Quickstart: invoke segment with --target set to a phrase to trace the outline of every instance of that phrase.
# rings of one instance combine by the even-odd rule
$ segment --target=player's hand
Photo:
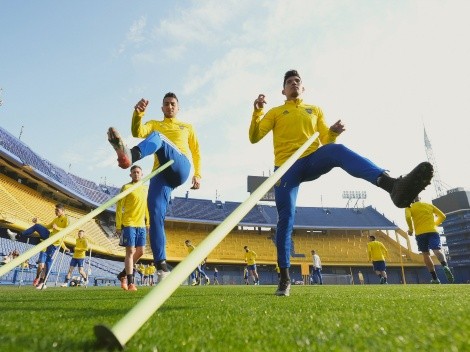
[[[257,109],[263,109],[265,104],[267,104],[266,100],[265,99],[265,95],[263,94],[259,94],[258,98],[254,101],[254,108]]]
[[[145,112],[147,106],[149,102],[149,101],[142,98],[135,106],[134,108],[135,110],[136,111],[140,113]]]
[[[413,236],[413,231],[408,231],[408,235],[411,236]]]
[[[200,179],[201,181],[200,177],[194,176],[193,175],[192,181],[192,185],[191,189],[195,190],[200,188]]]
[[[121,229],[116,229],[115,233],[117,236],[121,236]]]
[[[331,131],[336,133],[339,134],[340,134],[345,131],[345,127],[341,120],[339,120],[333,124],[330,128]]]
[[[34,217],[32,220],[33,223],[37,223],[38,220],[37,217]]]

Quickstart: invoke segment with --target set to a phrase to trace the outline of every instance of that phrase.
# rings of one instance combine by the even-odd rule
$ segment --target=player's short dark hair
[[[290,70],[286,72],[284,76],[283,87],[284,87],[286,82],[288,78],[295,76],[299,77],[300,79],[300,75],[297,70]]]
[[[377,239],[376,238],[374,235],[370,235],[369,238],[373,240]]]
[[[131,173],[134,169],[139,168],[141,170],[143,169],[138,165],[133,165],[130,169]]]
[[[166,98],[175,98],[177,101],[178,103],[179,101],[175,93],[171,92],[169,92],[165,94],[163,100]]]
[[[56,209],[59,209],[64,210],[65,208],[65,206],[61,203],[57,203],[55,206]]]

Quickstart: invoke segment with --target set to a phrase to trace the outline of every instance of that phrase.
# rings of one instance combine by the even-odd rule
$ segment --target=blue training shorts
[[[146,244],[146,227],[129,227],[127,226],[122,228],[120,245],[126,247],[144,247]]]
[[[79,259],[77,258],[72,258],[70,263],[70,267],[74,267],[78,266],[79,268],[83,267],[84,262],[84,258]]]
[[[416,241],[418,246],[418,250],[421,252],[429,252],[430,249],[434,250],[438,250],[441,249],[441,245],[440,238],[439,234],[436,232],[429,232],[431,233],[426,233],[418,235],[416,235]]]
[[[45,251],[41,251],[39,254],[38,263],[40,263],[44,264],[46,261],[47,255]]]
[[[386,265],[385,261],[374,261],[372,262],[373,266],[373,269],[376,271],[385,271],[386,269]]]
[[[38,263],[44,264],[45,263],[46,263],[48,256],[52,259],[58,247],[53,245],[51,245],[47,247],[45,251],[41,251],[39,254]]]
[[[254,265],[247,265],[247,269],[249,270],[256,271],[256,264],[252,264]]]

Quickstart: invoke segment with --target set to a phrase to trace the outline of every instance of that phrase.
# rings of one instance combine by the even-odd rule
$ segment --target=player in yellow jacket
[[[116,233],[120,238],[120,245],[126,248],[125,265],[124,270],[117,275],[121,282],[121,287],[125,290],[134,291],[138,290],[135,284],[134,268],[134,264],[142,257],[146,243],[147,234],[147,230],[149,226],[149,216],[146,199],[148,191],[146,185],[140,185],[139,187],[118,202],[116,206]],[[124,185],[121,189],[122,192],[141,180],[144,175],[140,166],[134,164],[130,171],[131,182]]]
[[[435,267],[430,255],[430,249],[435,254],[442,266],[447,279],[449,283],[454,283],[454,277],[448,265],[444,254],[441,249],[440,237],[437,228],[446,218],[445,214],[438,208],[432,204],[420,201],[419,195],[409,207],[405,209],[405,216],[408,227],[408,233],[411,237],[415,232],[418,246],[418,250],[422,253],[424,262],[430,273],[432,278],[430,283],[439,284],[440,282],[435,271]]]
[[[86,257],[86,252],[89,248],[89,244],[88,240],[85,236],[84,230],[79,230],[77,236],[76,242],[73,255],[71,260],[68,272],[65,277],[64,283],[60,286],[67,287],[71,278],[74,268],[78,266],[79,273],[83,279],[84,282],[87,283],[88,279],[84,269],[84,261]]]
[[[150,263],[147,268],[148,272],[148,282],[150,286],[153,286],[154,284],[154,275],[156,271],[156,267],[155,267],[154,263]]]
[[[367,245],[368,257],[369,261],[371,261],[376,274],[379,276],[381,284],[387,284],[386,264],[385,260],[388,255],[388,251],[382,242],[377,241],[375,236],[371,235],[369,237],[369,241]]]
[[[139,263],[135,265],[135,270],[136,268],[137,273],[139,273],[140,277],[140,283],[142,286],[144,282],[145,266],[143,263]]]
[[[206,273],[205,272],[204,268],[205,262],[207,258],[203,261],[203,262],[198,265],[196,269],[196,272],[191,273],[192,285],[193,286],[198,285],[202,285],[202,279],[205,278],[206,282],[205,284],[208,285],[210,284],[210,279]],[[187,247],[188,253],[191,253],[195,248],[195,247],[191,242],[190,240],[185,240],[185,246]]]
[[[285,104],[271,109],[265,114],[263,109],[267,102],[264,94],[259,94],[254,103],[254,109],[249,130],[249,139],[251,143],[257,143],[272,130],[273,134],[274,158],[274,168],[278,168],[303,145],[314,133],[318,132],[319,136],[281,178],[275,186],[275,198],[278,215],[276,234],[277,257],[281,272],[278,288],[275,294],[279,296],[288,296],[290,292],[290,278],[289,274],[291,247],[291,237],[293,228],[297,195],[301,183],[314,180],[320,177],[336,167],[340,167],[352,176],[363,179],[387,191],[390,195],[394,204],[401,208],[409,206],[413,199],[417,195],[429,184],[433,174],[433,169],[431,164],[427,162],[421,163],[405,176],[396,179],[389,176],[384,168],[379,167],[368,159],[354,152],[345,146],[335,143],[338,136],[345,131],[344,124],[339,120],[329,127],[324,118],[322,110],[317,106],[304,103],[301,97],[304,91],[304,87],[299,73],[295,70],[286,71],[284,76],[282,93],[286,98]]]
[[[118,131],[112,127],[108,129],[108,140],[116,151],[118,158],[118,163],[121,168],[127,168],[137,161],[147,156],[153,155],[155,159],[154,169],[173,159],[173,164],[150,180],[148,200],[148,206],[150,217],[150,242],[157,271],[157,283],[169,275],[169,271],[166,261],[166,238],[164,223],[168,204],[171,198],[171,191],[185,183],[189,176],[191,169],[190,157],[193,160],[194,174],[192,178],[192,189],[199,189],[201,178],[201,169],[199,143],[194,129],[191,124],[182,121],[177,118],[179,107],[178,99],[174,93],[169,92],[164,96],[161,109],[164,115],[163,120],[152,120],[142,123],[149,101],[142,99],[135,105],[131,128],[133,137],[146,138],[131,149],[126,147]]]
[[[31,220],[35,224],[18,235],[16,235],[22,237],[30,237],[34,234],[37,233],[42,241],[64,229],[69,225],[69,220],[65,213],[65,208],[63,204],[59,203],[55,205],[55,213],[56,217],[50,223],[46,225],[38,223],[38,219],[36,217]],[[64,244],[62,239],[59,239],[44,250],[39,253],[38,266],[36,276],[32,284],[38,289],[43,289],[45,278],[49,275],[54,255],[60,245],[65,251],[70,251]]]
[[[249,273],[253,279],[254,283],[254,285],[259,285],[259,276],[257,272],[256,263],[256,259],[257,255],[254,251],[249,249],[248,246],[244,246],[245,254],[245,261],[247,265],[247,268]]]

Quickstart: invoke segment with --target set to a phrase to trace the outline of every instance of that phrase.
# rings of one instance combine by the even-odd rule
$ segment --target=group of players
[[[328,127],[320,107],[303,103],[302,96],[305,89],[299,73],[295,70],[289,70],[284,74],[282,92],[286,99],[284,104],[264,112],[264,107],[267,103],[265,94],[259,94],[253,104],[253,113],[249,130],[250,143],[257,143],[272,130],[274,153],[274,170],[278,168],[287,160],[317,132],[319,136],[284,174],[274,187],[278,220],[276,232],[277,263],[280,271],[276,296],[289,296],[291,282],[289,272],[292,234],[298,190],[301,183],[315,180],[337,166],[355,177],[363,179],[386,191],[395,205],[400,208],[411,208],[411,216],[414,222],[410,227],[411,234],[415,230],[420,251],[429,254],[429,250],[440,251],[440,245],[433,214],[424,206],[413,207],[419,194],[432,181],[433,167],[429,162],[422,162],[406,175],[394,178],[389,175],[388,171],[336,141],[346,128],[340,119]],[[131,182],[123,186],[122,191],[142,179],[142,169],[134,163],[147,156],[154,155],[154,169],[172,160],[171,165],[151,179],[148,188],[142,185],[118,203],[116,213],[116,231],[122,239],[121,244],[126,247],[125,269],[118,275],[126,290],[135,290],[134,265],[142,256],[148,232],[156,270],[157,283],[169,276],[169,268],[166,262],[166,238],[164,224],[167,207],[174,189],[186,182],[190,174],[192,160],[194,174],[191,180],[192,189],[199,189],[201,184],[201,158],[198,139],[192,125],[178,119],[179,103],[177,96],[171,92],[164,95],[162,104],[163,120],[142,122],[149,103],[147,99],[141,99],[134,107],[131,126],[132,136],[144,139],[137,145],[128,149],[116,128],[110,127],[108,131],[108,140],[116,152],[119,167],[131,170]],[[423,215],[417,215],[421,208],[426,208],[428,219],[422,229],[419,224]],[[45,260],[46,272],[50,269],[50,258],[53,251],[48,249]],[[52,232],[65,227],[64,223],[52,223]],[[430,268],[429,260],[425,254],[425,264]],[[35,229],[42,238],[41,229]]]
[[[28,238],[35,234],[39,235],[40,240],[44,240],[64,229],[69,225],[69,220],[65,212],[65,208],[63,204],[59,203],[55,205],[55,213],[56,217],[48,224],[43,224],[39,223],[37,218],[32,219],[34,225],[19,234],[6,230],[11,239],[15,240],[21,237]],[[37,264],[36,276],[32,284],[38,289],[45,289],[47,279],[51,271],[54,258],[58,253],[57,251],[60,246],[66,252],[71,252],[65,245],[63,239],[59,239],[49,246],[44,250],[40,252]],[[65,277],[63,286],[67,286],[72,276],[74,268],[78,266],[80,275],[84,285],[88,285],[88,279],[87,274],[84,269],[84,263],[86,256],[86,252],[90,247],[89,242],[85,236],[84,230],[79,230],[77,236],[73,254],[68,271]]]

